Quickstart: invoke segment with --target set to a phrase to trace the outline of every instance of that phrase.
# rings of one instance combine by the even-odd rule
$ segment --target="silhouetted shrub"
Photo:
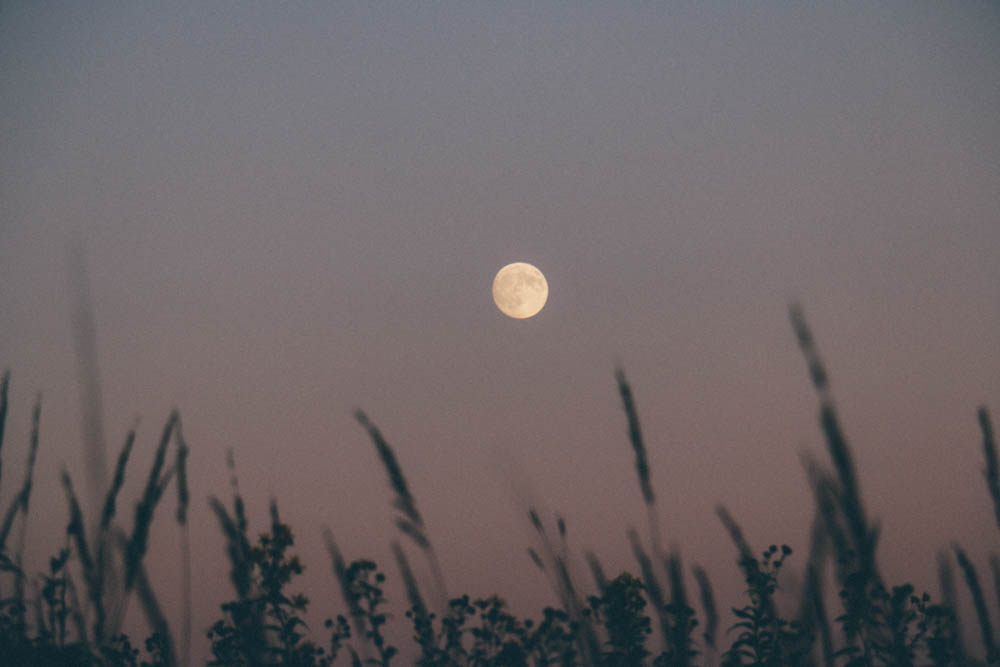
[[[585,665],[685,667],[701,661],[729,666],[841,665],[847,667],[974,664],[960,639],[950,555],[938,556],[943,600],[937,604],[909,584],[888,587],[877,565],[877,525],[865,508],[852,455],[831,396],[829,377],[800,309],[791,308],[791,322],[819,398],[819,422],[833,467],[808,457],[805,464],[817,506],[797,618],[781,614],[779,575],[791,548],[773,545],[758,553],[725,507],[717,515],[734,543],[746,586],[746,603],[731,610],[735,622],[718,638],[719,619],[707,572],[695,565],[703,623],[687,598],[680,556],[661,552],[657,509],[634,397],[622,369],[615,372],[652,541],[648,550],[633,528],[626,531],[636,559],[638,576],[625,571],[609,581],[596,555],[586,554],[598,591],[588,596],[571,572],[565,520],[557,516],[558,539],[551,539],[541,516],[532,508],[528,513],[542,546],[527,552],[551,582],[560,604],[543,609],[539,621],[514,616],[500,596],[450,598],[422,515],[390,445],[375,424],[360,410],[355,416],[370,437],[387,472],[399,530],[421,550],[431,569],[438,614],[428,605],[399,542],[391,543],[406,594],[417,663],[420,667]],[[0,664],[18,667],[48,665],[158,667],[182,663],[143,564],[154,514],[169,483],[177,483],[176,520],[186,541],[189,492],[185,467],[188,453],[177,411],[167,419],[129,534],[115,526],[116,507],[136,434],[130,430],[120,454],[95,533],[90,536],[68,472],[61,474],[69,511],[65,545],[50,559],[48,573],[25,573],[20,549],[10,550],[8,540],[16,521],[27,522],[39,437],[40,401],[35,401],[25,476],[0,521],[0,575],[14,585],[0,594]],[[330,648],[315,643],[303,617],[310,602],[304,594],[288,592],[304,565],[292,551],[294,536],[272,500],[270,529],[252,541],[231,453],[233,512],[214,497],[209,500],[225,539],[235,598],[221,605],[221,617],[208,628],[213,665],[327,667],[337,661],[387,667],[401,655],[385,634],[390,605],[385,593],[387,578],[373,561],[362,558],[347,562],[328,530],[325,538],[346,610],[325,622]],[[957,544],[952,550],[974,601],[984,652],[991,665],[1000,661],[984,593],[973,563]],[[1000,472],[989,412],[981,407],[977,415],[982,432],[987,492],[1000,525]],[[139,650],[120,632],[122,600],[136,594],[152,631]],[[830,561],[839,592],[838,635],[829,628],[822,567]],[[8,409],[9,371],[0,381],[0,448]],[[995,589],[1000,601],[1000,556],[989,554]],[[173,466],[168,463],[167,448],[177,442]],[[185,629],[182,656],[188,655]],[[78,583],[69,565],[83,576]]]

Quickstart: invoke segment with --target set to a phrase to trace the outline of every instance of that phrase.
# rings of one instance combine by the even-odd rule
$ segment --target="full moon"
[[[525,319],[536,315],[546,303],[548,294],[548,284],[542,272],[533,265],[522,262],[515,262],[502,267],[494,278],[492,289],[493,299],[499,310],[509,317],[517,319]]]

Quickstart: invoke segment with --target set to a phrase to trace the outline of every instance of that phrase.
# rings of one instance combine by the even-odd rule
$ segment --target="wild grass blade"
[[[127,434],[125,442],[118,456],[111,486],[106,495],[101,515],[99,527],[101,531],[107,531],[116,513],[116,501],[124,483],[125,471],[136,437],[136,430],[134,426]]]
[[[38,394],[32,413],[32,427],[29,446],[29,452],[26,467],[24,480],[21,488],[11,503],[0,526],[0,552],[5,551],[5,546],[14,522],[19,512],[23,514],[26,522],[33,481],[33,471],[37,455],[39,440],[41,396]]]
[[[803,608],[801,614],[803,621],[802,627],[809,631],[818,630],[820,639],[819,649],[825,667],[834,667],[834,652],[833,637],[824,598],[824,590],[822,572],[819,568],[819,563],[810,563],[806,566],[803,599]]]
[[[682,560],[680,554],[673,550],[667,557],[666,567],[668,574],[671,591],[671,604],[678,607],[688,607],[689,605],[685,586],[683,580]]]
[[[425,534],[416,526],[413,523],[402,517],[397,517],[395,523],[398,529],[404,534],[411,538],[420,549],[425,550],[429,548],[430,544]]]
[[[1000,466],[998,460],[992,425],[989,413],[985,406],[981,406],[976,413],[983,436],[983,444],[986,466],[984,473],[989,493],[993,502],[995,519],[999,530],[1000,528]]]
[[[192,631],[192,583],[190,533],[187,518],[190,496],[187,474],[187,462],[189,454],[189,448],[183,434],[182,426],[179,420],[176,430],[178,445],[176,452],[176,460],[178,501],[176,519],[181,529],[182,566],[181,637],[181,664],[190,664],[191,637]]]
[[[833,667],[833,640],[824,598],[825,592],[823,576],[825,559],[827,555],[829,539],[825,527],[828,519],[823,516],[823,512],[818,508],[811,527],[809,552],[806,563],[803,589],[798,612],[799,625],[807,634],[818,631],[820,639],[819,649],[822,656],[823,664],[827,667]]]
[[[155,636],[159,638],[164,653],[165,667],[175,667],[178,663],[172,635],[168,622],[159,604],[143,564],[139,561],[134,576],[134,588],[139,598],[146,619]],[[119,546],[123,549],[127,549],[130,542],[123,533],[118,533]]]
[[[420,592],[417,582],[410,567],[404,551],[398,541],[393,540],[390,545],[402,577],[407,596],[414,618],[415,637],[421,648],[423,660],[434,661],[438,656],[438,650],[435,642],[432,618]]]
[[[680,667],[685,667],[690,664],[693,652],[689,630],[693,611],[689,604],[683,580],[683,571],[681,558],[679,553],[672,551],[665,562],[671,593],[670,609],[672,616],[671,638],[670,642],[674,657],[674,664]]]
[[[654,559],[658,562],[662,559],[662,539],[659,526],[659,519],[650,477],[650,472],[646,447],[643,439],[634,396],[623,369],[617,368],[615,375],[617,384],[628,423],[628,435],[635,457],[635,466],[641,491],[646,508]]]
[[[3,521],[0,524],[0,553],[4,552],[8,535],[12,528],[14,520],[21,508],[20,497],[19,493],[12,501],[4,515]]]
[[[86,256],[82,244],[77,241],[68,247],[68,274],[70,281],[72,335],[77,362],[82,420],[88,505],[92,512],[96,511],[105,490],[106,460],[102,397],[93,303],[90,295]]]
[[[14,560],[15,565],[20,571],[23,561],[26,527],[33,484],[33,475],[39,444],[41,401],[41,396],[39,393],[32,411],[32,425],[30,439],[29,453],[24,482],[16,504],[12,506],[13,510],[19,502],[22,518]],[[16,576],[14,582],[15,591],[13,596],[18,602],[19,613],[23,621],[25,576]],[[5,522],[0,539],[0,550],[2,550],[10,527]]]
[[[448,596],[442,569],[435,551],[428,537],[423,519],[417,508],[415,499],[409,489],[405,476],[392,448],[377,427],[361,409],[354,412],[357,421],[366,430],[376,449],[377,453],[387,472],[390,484],[395,493],[393,505],[404,515],[396,521],[397,527],[414,541],[422,550],[427,560],[434,578],[438,595],[438,602],[442,609],[446,609],[448,605]]]
[[[134,584],[140,562],[145,554],[151,525],[155,509],[163,492],[161,473],[165,462],[166,450],[179,419],[179,414],[175,409],[170,415],[164,427],[143,494],[135,510],[135,519],[132,534],[125,548],[125,591],[131,590]]]
[[[94,642],[100,645],[103,641],[106,618],[104,607],[102,603],[101,578],[88,542],[83,514],[69,474],[65,469],[60,476],[67,498],[67,503],[69,507],[70,519],[67,529],[67,534],[74,544],[76,548],[77,557],[80,563],[89,600],[96,616],[93,630]]]
[[[554,546],[536,509],[530,507],[528,513],[531,522],[541,540],[543,548],[543,558],[539,556],[533,549],[529,549],[529,554],[545,574],[559,599],[563,609],[578,627],[577,644],[585,664],[591,664],[600,658],[600,650],[592,624],[583,612],[585,608],[577,592],[567,560],[569,556],[565,539],[561,540],[563,548],[560,553]],[[563,521],[559,530],[561,537],[566,538],[565,522]],[[557,527],[561,523],[557,517]]]
[[[555,573],[555,564],[559,557],[548,535],[536,509],[529,508],[529,519],[541,539],[544,557],[540,557],[534,549],[528,548],[529,553],[538,566],[547,576],[561,602],[566,603],[566,595],[561,582],[556,573],[556,579],[552,579],[549,573]]]
[[[958,563],[963,572],[966,583],[972,596],[980,628],[982,641],[985,649],[987,662],[994,662],[1000,659],[993,631],[984,597],[975,568],[963,549],[955,543],[953,549]]]
[[[125,471],[135,441],[137,426],[133,426],[127,434],[125,442],[118,456],[111,485],[106,494],[95,540],[96,556],[96,573],[98,580],[96,587],[98,599],[95,603],[102,617],[100,627],[102,632],[99,636],[103,639],[104,619],[112,618],[111,626],[112,634],[118,630],[124,607],[121,575],[115,567],[110,556],[111,547],[110,532],[117,509],[117,498],[124,484]]]
[[[25,517],[26,522],[33,485],[33,474],[39,446],[40,434],[40,419],[42,398],[39,394],[33,407],[32,414],[32,422],[29,448],[29,452],[24,481],[20,495],[20,500],[22,511]]]
[[[772,592],[766,585],[762,585],[762,578],[758,561],[751,547],[747,541],[740,526],[731,516],[726,508],[720,505],[716,510],[717,514],[730,536],[740,554],[739,563],[745,574],[747,583],[759,597],[759,604],[764,613],[764,617],[771,619],[777,618],[773,600]]]
[[[857,569],[873,581],[879,580],[875,560],[875,546],[876,534],[869,524],[863,504],[852,454],[842,430],[829,388],[829,377],[819,355],[813,335],[806,322],[803,311],[796,303],[788,308],[791,323],[809,370],[810,376],[820,399],[820,424],[826,440],[828,449],[836,471],[840,489],[838,497],[844,517],[848,525],[858,560]]]
[[[402,576],[409,602],[414,611],[426,620],[428,613],[427,608],[424,602],[417,583],[404,552],[398,541],[393,540],[391,543],[391,548]]]
[[[10,375],[10,370],[6,369],[0,381],[0,452],[2,452],[2,447],[4,440],[6,418],[8,409],[8,394]],[[2,458],[0,458],[0,482],[2,482]]]
[[[587,551],[585,555],[588,565],[595,582],[597,589],[602,596],[607,593],[609,583],[604,571],[602,564],[598,558],[593,552]],[[539,559],[537,562],[541,568],[541,563]],[[534,556],[537,560],[537,555]]]
[[[183,431],[179,418],[175,432],[177,438],[178,444],[176,451],[175,469],[177,470],[177,480],[178,502],[176,514],[176,519],[179,525],[186,525],[187,521],[187,516],[190,498],[187,475],[187,461],[189,454],[189,448],[183,435]]]
[[[371,422],[365,413],[361,410],[355,410],[355,416],[358,422],[366,429],[387,472],[390,484],[396,495],[394,504],[403,514],[415,530],[422,530],[424,525],[421,515],[417,509],[415,500],[409,489],[405,477],[392,449],[375,424]]]
[[[938,583],[942,604],[954,612],[953,622],[955,635],[959,651],[965,646],[961,618],[958,612],[957,595],[953,569],[947,551],[939,551],[936,557]]]
[[[238,602],[249,611],[235,620],[240,633],[245,640],[245,647],[250,660],[259,660],[261,648],[266,646],[266,631],[262,617],[262,608],[258,605],[245,605],[251,598],[253,583],[253,563],[251,557],[251,548],[246,529],[245,514],[242,521],[238,518],[231,517],[223,504],[214,496],[209,498],[210,507],[215,512],[227,542],[226,547],[231,566],[230,579],[237,594]],[[232,472],[232,481],[235,491],[235,467],[230,451],[229,461]],[[241,502],[238,495],[234,499],[235,513],[240,514]]]
[[[671,626],[669,617],[666,610],[666,602],[662,588],[655,574],[651,560],[643,548],[637,532],[631,527],[628,532],[628,537],[631,544],[634,556],[639,565],[647,595],[653,607],[657,614],[657,618],[660,626],[664,652],[670,651]]]
[[[578,624],[582,641],[581,649],[583,658],[596,664],[600,659],[600,645],[597,639],[595,630],[589,616],[585,613],[587,609],[586,605],[580,596],[571,571],[570,558],[570,549],[567,537],[567,527],[565,519],[557,514],[556,519],[558,532],[560,537],[561,555],[556,558],[556,570],[563,582],[562,586],[566,592],[569,605],[567,610]]]
[[[841,430],[835,410],[831,404],[823,404],[821,408],[821,423],[837,473],[841,491],[837,496],[840,501],[844,517],[849,527],[853,542],[860,559],[859,568],[874,577],[876,571],[874,560],[874,536],[866,518],[857,484],[853,461],[846,441]]]
[[[692,570],[699,589],[699,594],[705,618],[705,628],[702,635],[706,645],[714,651],[716,646],[718,623],[718,615],[715,603],[713,591],[708,575],[702,567],[695,565]]]
[[[616,380],[628,422],[630,442],[635,454],[635,465],[644,502],[651,505],[655,499],[651,484],[648,461],[637,412],[632,392],[623,370],[619,368],[616,372]]]
[[[990,554],[989,560],[994,586],[994,588],[998,604],[1000,606],[1000,558],[995,554]]]
[[[589,665],[596,665],[600,658],[600,646],[588,616],[583,613],[585,608],[578,594],[566,560],[560,556],[555,559],[555,571],[560,581],[560,587],[564,592],[564,607],[572,622],[576,624],[578,629],[578,644],[583,662]]]
[[[837,480],[818,463],[807,451],[802,458],[816,505],[816,514],[810,548],[810,558],[814,558],[816,540],[820,539],[832,549],[838,579],[842,584],[853,571],[850,566],[854,556],[851,544],[841,520],[839,497],[840,491]]]
[[[366,638],[369,634],[369,629],[365,613],[361,606],[360,598],[353,589],[348,571],[347,564],[335,540],[332,531],[326,526],[324,532],[324,539],[326,547],[331,559],[332,567],[353,624],[355,635],[360,638]],[[362,644],[364,664],[368,664],[371,659],[369,645],[365,640]]]
[[[83,643],[87,643],[87,636],[86,623],[74,581],[72,577],[67,577],[66,581],[67,585],[67,596],[69,599],[69,618],[76,630],[77,641]]]
[[[728,511],[724,506],[720,505],[716,509],[716,513],[739,552],[741,560],[755,560],[754,552],[745,538],[741,528],[731,516]]]
[[[227,553],[231,566],[230,578],[240,602],[246,600],[250,593],[251,577],[251,565],[249,560],[250,546],[246,533],[240,529],[238,522],[230,517],[225,507],[216,497],[212,496],[209,500],[209,505],[218,518],[222,531],[227,541]]]
[[[56,637],[57,633],[53,623],[48,623],[42,608],[42,593],[41,588],[37,580],[33,584],[33,600],[34,622],[40,636]],[[58,644],[57,638],[54,642]]]

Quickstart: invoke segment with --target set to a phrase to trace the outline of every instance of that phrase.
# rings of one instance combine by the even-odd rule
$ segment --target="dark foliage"
[[[426,523],[397,458],[379,429],[359,410],[355,416],[372,441],[389,478],[397,527],[424,555],[432,571],[435,604],[428,604],[401,544],[391,541],[406,596],[414,649],[402,652],[387,636],[390,602],[385,593],[387,577],[371,559],[346,560],[328,530],[325,538],[346,610],[324,623],[324,631],[311,631],[303,619],[310,600],[290,590],[304,565],[292,552],[294,537],[272,501],[270,528],[252,541],[231,455],[233,510],[212,496],[210,503],[225,538],[234,598],[221,605],[221,617],[208,628],[213,665],[324,667],[334,664],[387,666],[411,661],[423,667],[580,665],[684,667],[695,664],[856,667],[978,664],[968,655],[982,653],[991,664],[1000,663],[1000,654],[977,571],[970,557],[958,546],[938,556],[943,598],[938,603],[909,584],[888,586],[877,565],[878,524],[865,508],[853,456],[832,398],[830,378],[801,310],[793,306],[789,315],[819,402],[819,423],[831,460],[827,467],[810,454],[804,462],[817,504],[803,584],[795,596],[781,589],[778,579],[791,548],[774,545],[758,552],[730,513],[720,506],[718,516],[733,542],[746,584],[746,603],[731,610],[733,621],[724,633],[707,572],[694,566],[700,612],[690,603],[679,553],[662,554],[648,457],[631,388],[622,370],[615,371],[653,545],[648,551],[635,529],[626,531],[636,560],[636,576],[626,571],[609,580],[596,554],[585,554],[597,590],[592,596],[574,574],[565,519],[556,516],[557,532],[550,532],[534,508],[527,512],[539,543],[526,550],[551,583],[559,605],[544,608],[538,620],[516,617],[499,596],[448,598]],[[155,511],[169,483],[177,483],[176,522],[185,541],[190,493],[186,468],[189,449],[182,435],[179,412],[172,412],[163,430],[128,534],[115,524],[116,511],[136,433],[129,431],[96,523],[87,522],[68,473],[61,475],[69,514],[64,547],[50,559],[47,573],[31,574],[22,566],[21,544],[11,550],[9,537],[27,521],[39,438],[40,398],[34,406],[25,478],[0,516],[0,585],[0,620],[0,664],[15,666],[173,667],[186,658],[187,628],[181,661],[143,564]],[[981,649],[964,647],[955,608],[952,556],[963,574],[975,606]],[[979,408],[987,490],[1000,526],[1000,469],[988,410]],[[151,630],[139,649],[119,631],[124,598],[138,596]],[[8,408],[9,372],[0,377],[0,450]],[[1000,555],[987,554],[996,594],[1000,600]],[[837,599],[824,596],[827,578],[836,582]],[[173,466],[169,466],[166,449],[177,441]]]

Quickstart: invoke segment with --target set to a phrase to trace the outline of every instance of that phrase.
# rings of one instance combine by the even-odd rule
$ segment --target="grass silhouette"
[[[676,547],[664,554],[649,466],[634,395],[622,368],[615,372],[652,543],[647,549],[634,527],[626,530],[637,568],[610,578],[594,553],[585,554],[594,585],[588,587],[572,569],[566,521],[556,516],[554,532],[534,508],[527,514],[542,547],[528,552],[553,587],[559,605],[544,608],[537,619],[515,617],[500,597],[450,596],[424,520],[391,446],[374,422],[360,409],[354,415],[371,440],[387,473],[398,530],[424,555],[432,573],[432,596],[422,590],[400,541],[391,540],[395,568],[403,584],[414,646],[404,654],[420,666],[635,665],[875,666],[1000,664],[1000,656],[979,575],[960,544],[937,554],[941,600],[936,602],[907,583],[890,585],[878,565],[878,527],[865,508],[852,454],[830,390],[829,376],[801,309],[792,305],[789,318],[819,400],[819,423],[830,459],[829,466],[808,455],[803,462],[816,504],[800,595],[789,604],[776,596],[784,563],[799,556],[782,544],[757,550],[727,507],[716,512],[735,549],[735,562],[746,583],[745,597],[727,614],[718,610],[708,572],[696,564],[689,569],[698,587],[698,611],[684,586],[685,567]],[[25,478],[0,517],[0,665],[170,666],[190,663],[191,605],[187,516],[190,500],[186,466],[189,451],[176,410],[166,420],[128,532],[118,526],[119,497],[136,442],[135,428],[127,434],[96,522],[88,525],[69,472],[60,473],[68,511],[65,546],[50,559],[48,572],[27,573],[23,563],[23,524],[28,520],[41,414],[41,399],[34,404]],[[294,551],[294,535],[272,499],[268,531],[252,537],[231,451],[231,507],[214,495],[208,499],[224,537],[233,596],[206,632],[211,644],[210,665],[288,665],[303,666],[405,664],[400,647],[394,646],[385,631],[391,601],[384,592],[390,576],[365,557],[348,561],[328,528],[323,532],[345,611],[326,620],[323,631],[311,632],[303,619],[310,601],[294,584],[304,565]],[[174,518],[182,535],[183,579],[180,650],[144,567],[151,527],[170,485],[177,491]],[[983,438],[986,489],[1000,529],[1000,473],[990,414],[984,406],[976,413]],[[957,564],[974,603],[979,645],[965,646],[956,609],[953,563]],[[139,649],[119,630],[131,597],[136,597],[152,632]],[[10,454],[3,448],[10,373],[0,379],[0,454]],[[1000,601],[1000,554],[988,554],[995,597]],[[20,520],[20,541],[12,547],[9,539]],[[838,589],[835,597],[824,590],[831,579]],[[985,654],[986,664],[968,657]]]

